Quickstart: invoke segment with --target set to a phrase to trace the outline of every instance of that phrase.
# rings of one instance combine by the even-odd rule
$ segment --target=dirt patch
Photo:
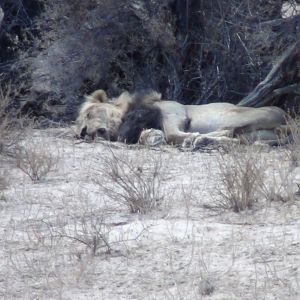
[[[159,150],[108,142],[80,143],[72,138],[64,128],[44,131],[34,131],[26,138],[44,145],[45,139],[60,157],[56,169],[50,171],[42,181],[34,182],[11,162],[2,164],[0,175],[6,173],[6,182],[0,202],[0,238],[1,242],[0,255],[0,296],[4,298],[57,299],[217,299],[288,299],[299,296],[300,241],[299,237],[300,203],[297,197],[285,202],[260,198],[253,205],[251,209],[236,213],[229,209],[224,209],[214,205],[219,202],[220,169],[217,162],[219,152],[182,152],[176,148],[165,146]],[[136,162],[130,165],[142,172],[149,172],[153,160],[161,162],[160,186],[164,189],[164,197],[160,205],[144,214],[130,213],[128,206],[109,197],[93,179],[106,174],[98,167],[113,154],[125,160]],[[273,174],[277,174],[279,168],[288,168],[290,164],[285,148],[263,149],[260,154]],[[299,167],[294,167],[292,171],[295,188],[300,179]],[[130,169],[123,168],[123,176]]]

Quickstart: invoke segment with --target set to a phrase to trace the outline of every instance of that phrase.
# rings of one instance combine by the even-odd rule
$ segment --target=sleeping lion
[[[288,142],[288,136],[281,134],[286,132],[286,114],[282,109],[273,106],[257,108],[237,106],[229,103],[214,103],[202,105],[184,105],[174,101],[162,100],[160,94],[154,91],[132,94],[125,92],[115,99],[108,99],[104,90],[98,90],[86,97],[85,101],[81,107],[76,122],[75,131],[80,138],[100,138],[113,141],[117,140],[129,143],[140,142],[146,144],[150,140],[157,145],[156,135],[161,142],[165,141],[170,144],[198,147],[200,143],[215,142],[220,143],[225,142],[261,141],[271,145]]]

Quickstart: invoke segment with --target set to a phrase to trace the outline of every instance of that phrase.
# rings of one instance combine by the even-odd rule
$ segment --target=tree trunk
[[[237,105],[242,106],[258,107],[267,106],[276,104],[280,101],[282,97],[288,98],[288,94],[289,95],[295,96],[295,94],[300,95],[300,41],[299,41],[285,51],[278,61],[273,67],[269,73],[263,81],[258,84],[250,94],[241,100]]]

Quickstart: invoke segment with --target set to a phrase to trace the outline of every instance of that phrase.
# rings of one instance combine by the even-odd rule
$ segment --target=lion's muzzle
[[[81,130],[79,136],[80,139],[93,140],[97,138],[103,139],[106,140],[110,140],[112,141],[116,139],[113,135],[109,134],[108,130],[106,128],[102,128],[102,127],[95,130],[88,130],[90,129],[86,126],[84,126]]]

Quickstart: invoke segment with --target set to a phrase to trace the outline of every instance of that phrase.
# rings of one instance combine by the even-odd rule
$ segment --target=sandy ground
[[[24,148],[32,145],[54,155],[55,160],[51,171],[40,181],[34,182],[18,167],[14,159],[2,159],[0,172],[5,173],[7,188],[0,193],[0,299],[210,299],[218,300],[239,299],[300,299],[300,199],[291,196],[297,189],[296,183],[300,181],[299,167],[290,168],[289,154],[283,149],[262,149],[259,154],[267,175],[266,180],[279,196],[272,199],[258,198],[252,209],[238,213],[220,206],[222,185],[220,180],[219,151],[197,152],[183,152],[176,148],[166,146],[161,149],[148,149],[136,146],[128,146],[117,143],[78,143],[63,129],[36,130],[23,141]],[[159,174],[154,177],[155,188],[161,200],[153,210],[143,214],[130,212],[121,195],[112,199],[103,189],[102,183],[111,187],[115,193],[120,190],[107,179],[108,170],[104,163],[112,159],[119,159],[128,163],[129,167],[140,170],[142,175],[152,171],[154,161],[159,163]],[[279,179],[287,185],[287,189],[279,187]]]

